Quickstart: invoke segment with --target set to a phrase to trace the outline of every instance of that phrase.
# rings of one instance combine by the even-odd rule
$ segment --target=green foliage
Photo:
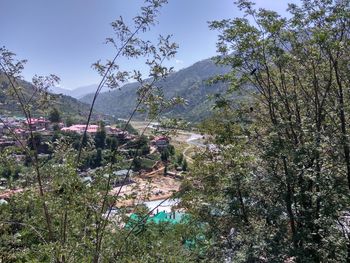
[[[88,111],[88,106],[84,103],[81,102],[76,99],[63,95],[55,95],[50,93],[46,90],[44,90],[40,93],[36,92],[36,87],[32,84],[26,81],[22,80],[18,80],[18,83],[21,87],[21,91],[25,99],[28,100],[30,99],[33,93],[35,93],[33,98],[31,100],[34,104],[32,109],[34,116],[42,116],[50,113],[50,109],[57,109],[58,113],[60,113],[60,118],[71,118],[72,115],[75,118],[80,121],[84,120],[82,113]],[[23,112],[18,103],[17,99],[13,97],[11,87],[7,78],[4,74],[0,73],[0,103],[2,103],[2,115],[15,116],[23,116]],[[45,98],[45,103],[40,99],[44,96]]]
[[[107,136],[106,140],[106,144],[107,148],[109,148],[111,150],[115,149],[117,147],[118,143],[117,139],[116,138]]]
[[[163,162],[167,162],[169,158],[169,156],[170,154],[168,149],[166,148],[162,150],[161,151],[161,159]]]
[[[207,97],[211,94],[222,92],[226,89],[227,85],[223,83],[217,83],[212,85],[208,85],[207,80],[215,75],[228,73],[229,67],[222,67],[215,65],[210,58],[196,63],[192,66],[174,73],[161,83],[166,98],[171,98],[179,96],[185,99],[187,103],[165,110],[165,116],[180,118],[193,122],[201,120],[209,115],[208,109],[213,104]],[[136,96],[139,85],[138,83],[125,84],[120,90],[115,90],[105,93],[101,93],[96,102],[96,110],[103,113],[113,115],[122,118],[127,118],[130,113],[137,103]],[[81,102],[90,103],[94,95],[91,94],[81,98]],[[138,114],[139,118],[144,115]],[[168,125],[174,126],[174,123]],[[118,100],[118,104],[114,103]]]
[[[96,152],[96,155],[94,159],[94,166],[93,168],[101,166],[102,162],[102,151],[99,147]]]
[[[188,164],[185,158],[182,162],[182,166],[181,166],[183,171],[187,171],[188,167]]]
[[[67,127],[72,126],[75,122],[71,116],[68,116],[66,119],[65,124]]]
[[[51,152],[51,151],[48,144],[47,145],[47,141],[46,137],[45,140],[42,135],[40,133],[36,132],[37,133],[33,133],[33,138],[29,137],[27,140],[27,144],[30,150],[35,151],[36,151],[40,154],[50,154]]]
[[[217,63],[233,69],[229,74],[215,78],[212,82],[229,81],[230,86],[226,91],[224,83],[213,97],[216,101],[213,107],[214,115],[201,126],[209,141],[208,148],[197,153],[193,164],[180,189],[181,206],[192,215],[188,223],[174,226],[168,224],[150,225],[142,224],[141,232],[123,228],[127,220],[127,210],[118,209],[116,215],[111,212],[118,201],[129,201],[135,194],[120,196],[121,188],[111,189],[114,183],[111,179],[114,171],[132,166],[134,170],[150,167],[158,156],[153,154],[152,161],[138,156],[149,152],[147,137],[143,136],[123,146],[129,150],[129,161],[118,155],[117,148],[121,143],[107,138],[102,126],[94,139],[76,134],[56,134],[47,145],[38,134],[29,131],[30,139],[20,150],[26,155],[27,168],[18,166],[12,152],[7,149],[1,154],[1,174],[13,180],[23,171],[28,182],[26,188],[0,204],[0,262],[210,262],[349,262],[350,242],[346,215],[349,209],[350,171],[350,151],[348,130],[350,97],[347,88],[349,84],[349,1],[302,1],[303,6],[289,5],[290,18],[282,18],[277,13],[262,9],[255,10],[249,1],[241,0],[236,3],[247,17],[211,22],[211,28],[220,30]],[[95,68],[108,87],[114,88],[130,79],[138,80],[138,85],[129,84],[139,103],[135,109],[154,117],[163,111],[174,115],[183,112],[185,108],[168,109],[182,99],[171,97],[181,90],[163,91],[155,83],[171,72],[161,64],[164,59],[173,57],[176,47],[167,37],[160,37],[158,47],[137,37],[138,33],[147,31],[164,1],[146,0],[146,5],[135,18],[133,27],[127,26],[121,18],[112,23],[117,37],[106,40],[115,47],[128,47],[119,53],[129,58],[147,57],[152,79],[144,80],[139,72],[123,72],[111,61],[94,63]],[[20,87],[10,80],[18,80],[25,61],[14,61],[12,53],[1,48],[0,62],[7,79],[2,79],[0,98],[3,102],[10,97],[6,109],[13,112],[20,107],[27,119],[33,113],[47,112],[50,99],[47,88],[58,79],[54,76],[33,78],[33,86]],[[195,87],[203,85],[203,77],[184,70],[170,76],[168,83],[175,86],[182,80],[180,88],[190,96],[188,108],[193,113],[204,112],[205,104],[201,103],[205,92]],[[167,172],[169,160],[175,155],[174,148],[169,146],[159,152]],[[120,115],[133,108],[123,87],[120,92],[124,97],[120,101]],[[176,157],[176,161],[185,172],[188,167],[183,155]],[[251,94],[246,100],[235,101],[235,92]],[[43,144],[50,150],[50,158],[40,158],[39,153],[43,152]],[[26,103],[29,95],[39,93],[32,103]],[[140,217],[148,213],[143,206],[137,211]],[[204,78],[214,73],[209,66]],[[65,115],[62,104],[57,109]]]
[[[117,147],[120,142],[109,140],[108,145],[110,149],[105,149],[106,137],[102,124],[96,136],[92,138],[87,134],[60,133],[57,131],[51,139],[44,143],[44,138],[29,129],[28,147],[16,138],[26,159],[27,166],[25,177],[29,179],[25,189],[20,189],[9,198],[9,203],[1,203],[6,207],[0,210],[0,262],[11,262],[108,262],[117,261],[130,262],[135,260],[141,262],[151,262],[168,256],[174,246],[170,243],[163,249],[158,242],[152,242],[153,249],[147,248],[146,240],[150,236],[160,234],[150,230],[146,236],[137,237],[123,227],[124,209],[118,209],[118,216],[110,213],[119,201],[129,201],[131,197],[111,189],[115,184],[114,172],[121,168],[130,167],[131,161],[135,167],[139,159],[133,155],[130,161],[119,155]],[[139,85],[137,93],[139,104],[134,110],[142,110],[156,119],[161,111],[173,105],[173,100],[167,100],[162,94],[162,89],[155,84],[164,78],[172,71],[163,65],[163,61],[173,58],[176,52],[177,46],[169,37],[159,36],[157,44],[143,39],[139,36],[147,31],[155,24],[159,9],[167,2],[164,0],[145,0],[145,5],[141,9],[139,14],[130,20],[132,24],[128,26],[121,17],[111,23],[115,35],[107,40],[116,49],[116,57],[105,62],[99,61],[92,65],[101,76],[101,84],[94,95],[98,96],[99,90],[103,86],[113,88],[132,79],[138,81]],[[60,80],[54,74],[47,77],[34,76],[32,85],[22,81],[20,76],[26,62],[16,60],[14,54],[4,48],[0,48],[1,77],[1,99],[11,98],[12,105],[6,105],[13,115],[16,107],[28,119],[37,114],[44,115],[54,106],[62,114],[62,118],[69,122],[78,121],[80,113],[90,112],[88,119],[83,122],[90,124],[93,109],[79,103],[72,104],[72,99],[64,96],[54,96],[46,91]],[[141,73],[136,70],[132,72],[122,71],[116,63],[121,56],[131,59],[146,59],[152,81],[144,80]],[[141,149],[145,152],[150,151],[147,147],[149,142],[146,137],[142,137],[130,144],[136,154]],[[141,250],[135,247],[131,254],[127,254],[130,250],[124,250],[128,240],[144,246]],[[40,155],[45,144],[52,151],[49,159]],[[186,250],[182,249],[181,254],[172,258],[187,258]],[[51,105],[53,97],[57,99],[57,103]],[[181,244],[176,243],[177,253]],[[177,233],[171,232],[169,239]],[[132,126],[125,127],[132,132]],[[5,157],[10,157],[10,153],[6,152]],[[57,119],[57,113],[52,120]],[[66,114],[73,117],[68,119]],[[128,239],[133,235],[133,240]]]
[[[50,111],[49,116],[49,120],[54,123],[57,123],[61,121],[61,118],[60,113],[57,108],[54,108]]]
[[[141,151],[141,155],[146,155],[150,153],[150,147],[147,145],[143,145],[141,148],[140,153]]]
[[[127,126],[126,123],[124,121],[120,121],[116,123],[116,127],[121,129],[125,129],[128,133],[136,135],[138,135],[138,131],[129,123]],[[103,94],[100,95],[103,96]]]
[[[33,137],[33,140],[29,139],[28,141],[28,145],[31,150],[34,150],[39,148],[42,142],[42,137],[40,133],[35,133]]]
[[[175,147],[173,145],[169,144],[167,148],[168,151],[170,156],[174,156],[175,154]]]
[[[148,147],[149,143],[149,138],[148,140],[147,136],[143,135],[139,137],[135,140],[129,141],[126,146],[128,148],[134,148],[132,149],[140,148],[142,149],[144,147]]]
[[[183,153],[181,153],[177,155],[176,160],[177,165],[181,166],[183,162],[184,158],[184,157]]]
[[[139,171],[142,167],[142,163],[140,158],[138,157],[137,157],[133,159],[132,166],[134,171]]]
[[[229,257],[235,262],[282,262],[290,260],[297,262],[348,262],[350,243],[348,232],[338,226],[344,224],[342,214],[348,213],[350,182],[350,160],[347,123],[349,119],[349,95],[343,91],[348,82],[349,69],[347,65],[349,56],[349,29],[346,25],[349,21],[349,1],[302,1],[302,7],[290,5],[291,18],[283,18],[274,12],[263,9],[255,10],[251,2],[243,0],[237,3],[247,17],[211,22],[211,28],[219,31],[218,50],[221,54],[216,59],[218,63],[232,67],[232,72],[222,79],[230,81],[231,87],[227,92],[216,96],[215,116],[202,125],[203,132],[210,136],[213,147],[198,155],[190,178],[194,187],[183,187],[189,190],[183,197],[183,205],[209,226],[207,234],[214,237],[214,242],[208,249],[219,260]],[[237,103],[229,95],[236,90],[251,93],[250,99]]]
[[[97,148],[104,149],[106,144],[106,133],[105,128],[103,123],[101,122],[97,131],[94,138],[95,143],[95,147]]]

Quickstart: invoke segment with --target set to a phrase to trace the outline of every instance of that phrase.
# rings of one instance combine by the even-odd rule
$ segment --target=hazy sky
[[[0,0],[0,46],[4,46],[17,54],[19,58],[29,60],[23,75],[29,81],[34,74],[43,75],[53,73],[61,77],[61,86],[69,90],[81,86],[99,82],[99,77],[91,68],[91,64],[99,59],[112,58],[114,49],[110,46],[103,44],[106,37],[113,36],[110,23],[121,15],[131,18],[137,13],[143,1],[139,0]],[[154,40],[159,34],[172,34],[174,39],[179,45],[178,53],[173,62],[176,70],[189,66],[197,61],[216,55],[216,44],[217,33],[209,30],[207,21],[234,17],[242,15],[233,4],[234,0],[169,0],[168,4],[161,11],[158,24],[147,37]],[[287,8],[287,2],[298,2],[298,0],[256,0],[258,6],[282,12]],[[119,63],[127,69],[136,68],[144,71],[143,64],[121,59]]]

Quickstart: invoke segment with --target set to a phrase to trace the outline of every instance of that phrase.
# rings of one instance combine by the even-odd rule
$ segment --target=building
[[[150,142],[158,148],[163,149],[161,148],[166,148],[169,144],[169,138],[166,136],[162,136],[164,135],[156,137],[151,141],[153,142]]]
[[[13,139],[1,138],[0,141],[0,149],[6,148],[7,147],[16,145],[16,141],[12,140]]]
[[[121,141],[126,141],[134,139],[136,137],[133,135],[128,133],[128,132],[116,127],[106,126],[105,125],[105,130],[107,135],[114,137]]]
[[[123,131],[122,129],[114,127],[112,127],[108,125],[109,126],[105,126],[105,128],[106,134],[111,135],[115,135],[119,133],[122,133]]]
[[[120,185],[133,183],[132,179],[130,178],[133,176],[133,172],[132,170],[124,169],[122,170],[114,171],[111,176],[111,185],[114,186],[120,186]],[[109,174],[104,174],[104,177],[107,179],[109,176]]]
[[[84,133],[85,129],[86,129],[86,125],[84,124],[76,124],[71,126],[62,128],[61,131],[66,132],[73,132],[80,133],[80,134]],[[87,132],[88,133],[93,134],[97,133],[99,126],[97,125],[88,125]]]
[[[13,132],[15,133],[17,138],[20,139],[26,139],[28,134],[29,133],[25,130],[21,128],[15,128]]]
[[[30,128],[30,129],[34,131],[45,130],[49,129],[50,121],[45,119],[46,118],[41,117],[39,118],[31,118],[27,120],[24,121],[25,126]]]
[[[17,117],[5,117],[1,116],[2,122],[1,124],[0,122],[0,136],[6,135],[10,135],[13,130],[23,128],[23,123],[25,119]]]
[[[3,135],[6,128],[5,129],[5,124],[1,123],[0,124],[0,136],[2,136]]]

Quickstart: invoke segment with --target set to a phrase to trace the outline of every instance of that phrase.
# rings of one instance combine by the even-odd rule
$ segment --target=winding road
[[[183,153],[184,156],[189,163],[193,163],[193,159],[187,154],[187,151],[191,149],[193,146],[203,148],[207,147],[206,146],[202,141],[203,137],[203,135],[194,133],[186,133],[186,135],[190,135],[190,136],[186,141],[188,145],[184,150]]]

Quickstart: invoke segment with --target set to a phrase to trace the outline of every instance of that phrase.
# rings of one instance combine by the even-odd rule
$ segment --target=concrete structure
[[[129,134],[129,133],[118,128],[113,127],[109,126],[105,126],[105,130],[107,135],[116,137],[117,138],[121,140],[129,140],[133,139],[133,136]],[[78,124],[62,128],[61,131],[68,132],[77,132],[75,133],[83,134],[85,130],[86,126],[85,124]],[[97,125],[89,125],[86,133],[93,134],[97,133],[99,126]]]
[[[166,136],[158,136],[153,139],[151,143],[157,147],[158,148],[166,148],[169,144],[169,138]]]
[[[132,179],[131,178],[133,175],[133,171],[131,170],[124,169],[122,170],[114,171],[111,176],[111,179],[110,184],[113,186],[119,186],[123,184],[128,184],[133,183]],[[109,178],[109,174],[104,174],[103,176],[107,179]]]
[[[49,128],[50,121],[45,119],[46,118],[41,117],[39,118],[31,118],[27,120],[24,121],[25,126],[30,128],[31,130],[36,131],[41,130],[45,130]]]
[[[76,124],[71,126],[62,128],[61,131],[68,132],[84,133],[86,126],[87,125],[81,124]],[[89,133],[93,134],[97,133],[99,125],[88,125],[87,133]]]

